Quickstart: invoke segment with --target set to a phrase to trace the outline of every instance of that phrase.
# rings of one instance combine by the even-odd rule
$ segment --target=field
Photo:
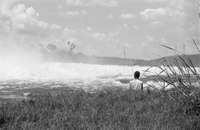
[[[75,90],[70,88],[64,87],[65,88],[43,89],[32,89],[32,94],[25,99],[21,100],[2,100],[0,110],[0,125],[1,129],[9,129],[18,130],[25,129],[29,130],[42,129],[47,129],[51,130],[60,129],[87,129],[94,130],[92,129],[109,130],[159,130],[200,130],[200,108],[199,99],[192,102],[183,97],[182,95],[178,94],[176,96],[181,102],[174,101],[168,93],[163,91],[143,91],[145,92],[130,90],[126,90],[118,88],[114,88],[99,90],[92,92],[87,92],[82,89]]]

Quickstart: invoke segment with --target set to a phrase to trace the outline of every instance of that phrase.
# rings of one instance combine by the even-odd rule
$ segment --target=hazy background
[[[47,44],[54,44],[59,48],[68,50],[67,41],[73,41],[76,45],[75,52],[81,52],[90,55],[116,57],[123,57],[123,47],[125,47],[128,58],[143,59],[152,59],[173,54],[174,53],[159,46],[161,44],[175,48],[187,54],[191,54],[197,52],[192,42],[192,38],[197,39],[199,38],[199,33],[198,4],[198,0],[0,0],[0,48],[1,57],[7,57],[7,60],[17,57],[22,60],[22,57],[33,60],[36,59],[38,60],[40,56],[38,50],[47,46]]]

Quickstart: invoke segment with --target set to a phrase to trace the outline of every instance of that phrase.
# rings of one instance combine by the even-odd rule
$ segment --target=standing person
[[[142,90],[143,92],[143,83],[140,79],[139,81],[140,73],[141,72],[137,71],[134,73],[134,79],[130,81],[129,88],[130,89]]]

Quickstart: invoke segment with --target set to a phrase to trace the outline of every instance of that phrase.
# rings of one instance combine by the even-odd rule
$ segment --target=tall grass
[[[177,55],[177,57],[170,63],[168,63],[166,59],[163,59],[162,66],[157,66],[161,71],[158,75],[158,80],[163,82],[167,84],[164,86],[162,86],[162,91],[160,92],[166,92],[167,95],[174,101],[185,107],[185,108],[187,112],[199,115],[200,113],[200,77],[199,72],[196,68],[191,59],[186,55],[172,48],[167,46],[162,46],[176,52],[182,55]],[[192,40],[197,49],[200,54],[200,49],[199,49],[197,44],[200,44],[199,41]],[[169,86],[171,86],[171,89],[165,89]]]
[[[179,104],[171,100],[168,95],[163,96],[160,92],[151,91],[153,92],[150,95],[144,92],[139,91],[135,90],[109,89],[111,90],[98,91],[94,93],[89,93],[82,90],[69,91],[55,95],[56,94],[52,95],[51,93],[39,95],[33,95],[31,99],[18,102],[11,102],[3,103],[0,108],[0,129],[17,130],[64,130],[126,130],[200,130],[200,117],[193,114],[185,113],[185,109]]]

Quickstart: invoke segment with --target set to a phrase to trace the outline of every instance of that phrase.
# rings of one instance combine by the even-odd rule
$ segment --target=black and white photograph
[[[200,0],[0,0],[0,130],[200,130]]]

